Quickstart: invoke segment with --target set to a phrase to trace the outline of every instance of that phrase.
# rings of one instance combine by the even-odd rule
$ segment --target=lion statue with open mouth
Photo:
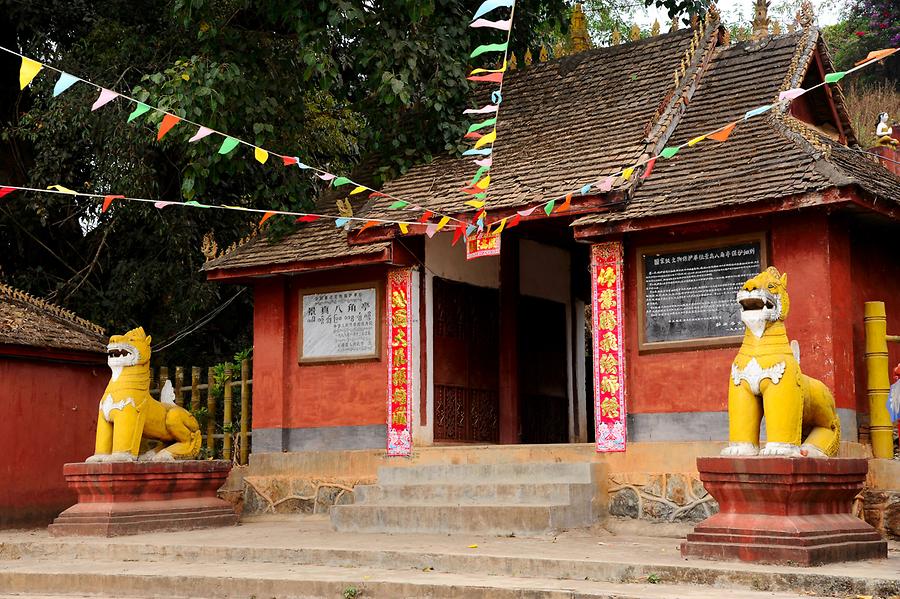
[[[730,445],[721,452],[724,456],[791,456],[832,457],[836,455],[840,444],[841,429],[832,392],[821,382],[801,373],[798,346],[788,340],[784,322],[790,306],[787,290],[787,276],[770,267],[744,284],[737,297],[746,329],[742,345],[732,365],[728,401]],[[760,424],[764,413],[766,422],[767,442],[764,448],[759,448]]]
[[[164,461],[197,458],[201,445],[201,435],[198,422],[187,410],[175,404],[171,383],[167,381],[160,394],[161,401],[154,400],[149,393],[150,379],[149,363],[151,351],[151,337],[146,335],[141,327],[121,335],[111,336],[107,348],[109,365],[112,375],[99,406],[95,452],[86,462],[116,462],[142,460]],[[172,444],[166,447],[148,450],[140,456],[141,439]]]

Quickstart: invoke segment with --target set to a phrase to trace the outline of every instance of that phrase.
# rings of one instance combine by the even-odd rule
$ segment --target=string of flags
[[[795,88],[780,92],[778,102],[761,106],[748,111],[739,119],[678,145],[664,147],[659,154],[641,160],[633,165],[611,174],[598,181],[586,184],[578,189],[517,212],[513,215],[494,220],[484,225],[487,236],[497,236],[504,230],[518,225],[522,218],[529,217],[540,208],[548,216],[568,210],[575,194],[588,195],[595,188],[602,193],[610,192],[616,180],[620,177],[626,181],[632,178],[637,169],[646,167],[639,176],[642,180],[649,178],[658,159],[669,160],[676,156],[682,149],[692,147],[706,140],[725,142],[740,123],[764,114],[775,108],[786,104],[803,95],[820,87],[839,81],[849,74],[876,63],[898,52],[900,48],[892,48],[872,51],[851,69],[827,74],[822,82],[808,88]]]
[[[0,45],[1,50],[21,58],[19,81],[21,91],[28,87],[42,69],[47,69],[60,74],[54,86],[53,97],[57,97],[77,83],[84,83],[99,90],[99,95],[91,107],[91,111],[95,111],[119,98],[130,102],[135,105],[126,122],[130,123],[152,111],[163,115],[157,134],[157,141],[162,140],[176,125],[185,124],[197,127],[197,131],[187,142],[192,143],[213,135],[223,138],[217,152],[221,155],[228,155],[240,145],[253,149],[254,158],[263,165],[273,156],[280,159],[285,167],[296,165],[300,170],[308,170],[321,180],[335,188],[346,186],[352,188],[348,196],[356,196],[367,191],[369,199],[380,198],[394,200],[389,209],[423,212],[427,210],[413,202],[381,192],[354,181],[347,177],[336,175],[318,167],[301,162],[298,157],[280,154],[182,117],[161,108],[111,90],[90,81],[37,61]],[[463,222],[456,218],[432,212],[435,217],[446,218],[450,221]],[[275,215],[278,211],[268,211],[265,219]]]
[[[764,114],[822,86],[838,82],[849,74],[883,60],[897,52],[900,48],[874,50],[849,70],[826,74],[823,82],[806,89],[796,88],[780,92],[778,101],[748,111],[739,119],[678,145],[664,147],[659,154],[649,157],[599,180],[562,195],[486,224],[484,206],[476,207],[477,213],[471,224],[457,218],[437,213],[409,202],[356,184],[350,195],[371,191],[370,197],[382,197],[395,200],[387,207],[391,210],[415,210],[423,212],[416,221],[372,218],[362,216],[341,216],[278,210],[255,209],[221,204],[206,204],[195,201],[178,202],[129,197],[123,195],[82,193],[57,185],[42,189],[0,184],[0,198],[16,191],[63,194],[103,200],[102,213],[116,200],[152,203],[158,210],[172,205],[197,208],[234,210],[262,214],[260,225],[275,215],[293,216],[299,222],[312,222],[322,219],[332,219],[338,229],[352,223],[364,223],[359,232],[378,225],[395,225],[406,235],[412,226],[424,226],[426,234],[430,237],[443,230],[454,231],[453,246],[463,237],[498,237],[506,229],[511,228],[540,209],[548,216],[569,210],[575,194],[588,195],[594,188],[602,193],[609,192],[618,178],[628,181],[640,167],[644,167],[639,179],[650,178],[657,159],[670,160],[682,150],[709,140],[725,142],[740,123]],[[164,114],[158,133],[159,140],[182,120],[199,127],[191,142],[215,133],[225,138],[219,151],[226,154],[240,144],[253,147],[256,159],[264,163],[271,152],[247,142],[215,131],[129,97],[121,96],[138,105],[129,117],[129,122],[152,109]],[[122,95],[54,68],[46,67],[61,74],[54,87],[54,97],[80,81],[101,89],[101,93],[93,105],[93,111]],[[20,89],[27,87],[45,65],[0,46],[1,49],[21,57]],[[348,178],[336,176],[314,167],[300,165],[336,187],[355,183]],[[486,0],[476,15],[473,26],[483,14],[501,6],[513,8],[514,0]],[[286,166],[300,164],[298,158],[272,153],[281,158]],[[499,108],[497,104],[466,112],[487,114]],[[480,166],[490,168],[490,150],[486,158],[475,162]],[[496,121],[487,126],[496,126]]]
[[[502,101],[503,81],[508,65],[509,46],[512,32],[512,25],[515,13],[515,0],[485,0],[476,11],[470,24],[471,28],[489,28],[506,32],[506,42],[480,45],[470,54],[470,58],[475,58],[484,54],[502,52],[503,57],[500,69],[474,68],[466,79],[475,82],[498,84],[497,89],[491,92],[491,103],[480,108],[466,109],[463,114],[480,116],[485,119],[471,124],[463,139],[475,140],[474,147],[464,152],[462,156],[475,156],[474,162],[478,168],[475,175],[462,192],[473,197],[464,203],[478,210],[474,222],[479,230],[483,229],[487,192],[491,181],[490,170],[492,165],[494,146],[497,136],[498,115]],[[484,17],[500,8],[509,8],[508,20],[491,20]]]

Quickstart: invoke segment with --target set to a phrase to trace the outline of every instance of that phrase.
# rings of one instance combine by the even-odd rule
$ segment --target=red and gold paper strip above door
[[[407,456],[411,454],[412,438],[411,434],[412,414],[412,335],[410,310],[412,287],[412,269],[396,269],[390,271],[388,275],[387,312],[388,324],[388,419],[387,455],[392,456]]]
[[[622,296],[623,251],[621,242],[607,242],[593,245],[591,251],[593,356],[593,377],[596,448],[598,452],[624,452],[626,445],[625,367],[623,341]]]

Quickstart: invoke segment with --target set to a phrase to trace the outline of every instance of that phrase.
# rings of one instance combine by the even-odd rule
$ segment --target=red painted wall
[[[300,291],[305,289],[374,281],[384,282],[387,272],[383,269],[354,269],[301,277],[278,277],[262,281],[254,286],[254,378],[255,396],[253,418],[253,428],[301,428],[385,424],[386,418],[387,369],[384,359],[328,364],[299,364],[299,311]],[[387,325],[382,317],[382,340],[387,338]]]
[[[63,463],[82,461],[93,453],[98,405],[109,378],[109,371],[105,364],[90,366],[36,360],[32,358],[16,358],[0,355],[0,457],[0,527],[38,525],[48,524],[57,514],[77,502],[75,495],[68,490],[62,474]]]
[[[800,342],[803,371],[824,382],[834,391],[838,407],[855,408],[857,404],[853,373],[857,355],[854,351],[854,322],[850,314],[854,300],[850,283],[850,238],[839,217],[829,216],[823,211],[802,211],[734,222],[693,225],[663,232],[630,235],[626,237],[626,352],[629,412],[634,413],[657,413],[697,411],[727,411],[728,371],[739,347],[639,353],[638,348],[636,247],[696,240],[763,231],[768,232],[768,263],[788,274],[788,287],[791,303],[787,324],[789,337]]]

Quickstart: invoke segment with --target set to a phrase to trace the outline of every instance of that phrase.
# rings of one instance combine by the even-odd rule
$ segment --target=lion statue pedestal
[[[720,457],[697,458],[698,473],[706,489],[719,503],[720,512],[699,523],[681,546],[682,556],[712,559],[735,559],[749,562],[812,566],[826,563],[887,557],[887,544],[871,526],[851,513],[853,500],[864,486],[869,463],[864,459],[836,458],[840,443],[840,423],[831,391],[821,382],[801,373],[799,345],[789,341],[784,323],[790,307],[786,276],[771,267],[745,283],[736,296],[746,328],[743,343],[732,365],[728,381],[729,443]],[[767,443],[760,449],[761,419],[766,415]]]
[[[63,472],[68,484],[77,494],[79,503],[60,514],[48,528],[52,536],[82,535],[107,537],[157,531],[174,531],[236,524],[238,519],[231,505],[216,496],[231,470],[231,463],[223,460],[196,461],[201,445],[201,436],[196,419],[185,409],[176,405],[170,383],[163,388],[160,402],[150,396],[150,372],[151,338],[139,327],[125,334],[111,337],[108,346],[108,363],[113,374],[99,404],[95,451],[84,463],[65,464]]]

